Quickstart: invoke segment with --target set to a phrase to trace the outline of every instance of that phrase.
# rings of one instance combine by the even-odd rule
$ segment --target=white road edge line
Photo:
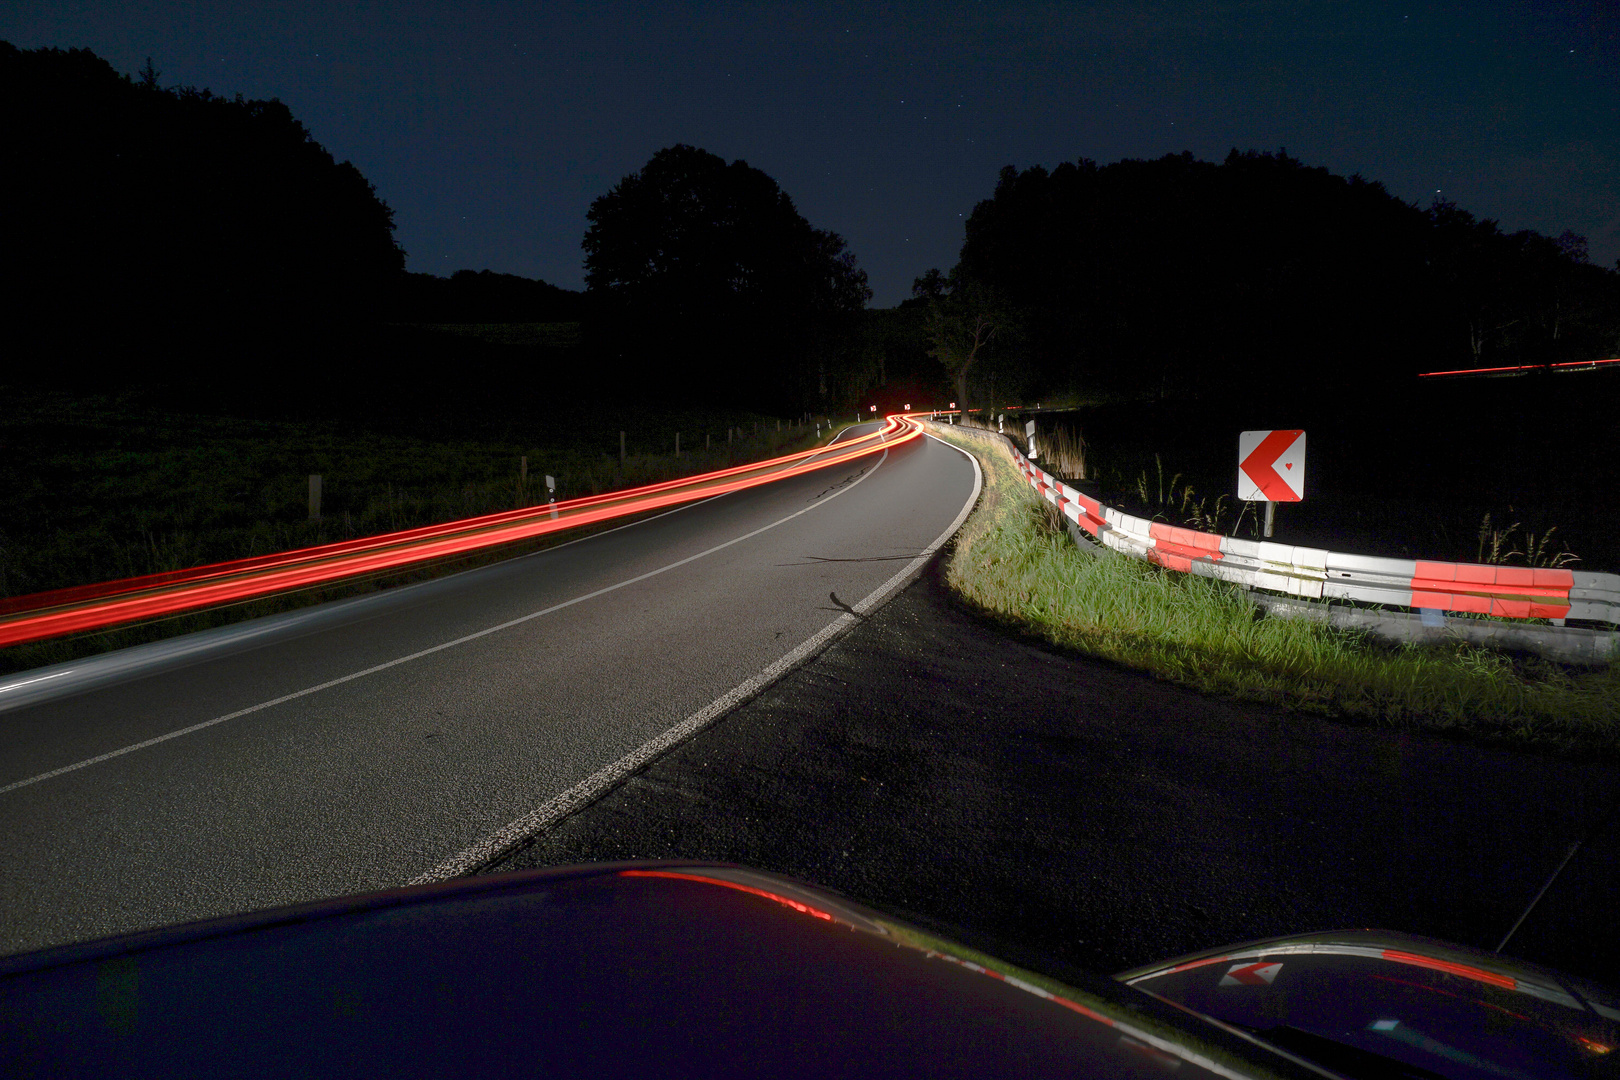
[[[956,517],[940,536],[904,568],[851,608],[856,614],[843,614],[803,643],[688,718],[467,849],[408,882],[412,887],[447,880],[467,873],[538,832],[550,827],[596,799],[607,789],[669,749],[695,735],[719,717],[756,694],[828,645],[834,638],[857,623],[858,617],[879,606],[915,576],[940,547],[957,532],[977,501],[982,489],[982,471],[974,455],[930,435],[926,437],[965,455],[974,467],[974,488]]]
[[[441,644],[180,729],[17,781],[0,787],[0,795],[141,750],[340,685],[482,638],[651,578],[708,556],[770,530],[822,506],[853,489],[876,472],[889,455],[887,450],[852,483],[804,508],[757,529],[693,555],[639,575]]]

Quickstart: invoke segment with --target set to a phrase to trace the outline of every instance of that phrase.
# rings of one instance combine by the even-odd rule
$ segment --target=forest
[[[395,416],[503,411],[528,419],[539,400],[606,389],[625,401],[744,407],[789,416],[913,396],[983,405],[1039,398],[1073,402],[1200,395],[1213,386],[1400,386],[1424,370],[1606,358],[1620,354],[1620,269],[1591,264],[1582,236],[1510,232],[1451,203],[1408,204],[1371,179],[1338,176],[1281,152],[1234,150],[1219,164],[1191,156],[1003,169],[992,193],[971,211],[956,266],[919,275],[911,301],[874,311],[865,273],[841,236],[807,221],[775,180],[759,169],[681,143],[664,149],[595,200],[582,229],[583,292],[484,268],[441,277],[407,272],[390,209],[359,170],[320,146],[284,104],[161,84],[156,69],[125,76],[88,50],[21,50],[0,41],[0,97],[9,128],[0,195],[10,209],[4,299],[11,381],[78,393],[132,390],[215,411],[331,411]],[[491,333],[496,324],[551,329]]]
[[[1589,263],[1585,239],[1568,231],[1554,239],[1529,231],[1509,232],[1446,201],[1419,208],[1394,197],[1379,183],[1307,166],[1285,153],[1234,150],[1218,165],[1185,154],[1100,166],[1086,159],[1053,168],[1004,169],[992,197],[979,203],[969,217],[959,262],[946,275],[934,269],[918,279],[912,304],[925,309],[931,351],[953,379],[967,374],[978,400],[998,378],[1001,395],[1098,400],[1109,395],[1194,396],[1218,382],[1239,387],[1405,386],[1422,371],[1595,359],[1620,354],[1620,272]],[[974,355],[975,335],[989,342]]]

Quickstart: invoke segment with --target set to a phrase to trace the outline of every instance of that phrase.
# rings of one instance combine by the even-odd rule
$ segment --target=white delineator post
[[[317,521],[321,520],[322,484],[322,476],[318,474],[309,474],[308,499],[309,520]]]

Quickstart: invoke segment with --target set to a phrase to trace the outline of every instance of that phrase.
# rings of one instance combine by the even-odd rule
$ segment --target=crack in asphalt
[[[775,564],[779,566],[798,566],[813,565],[819,563],[861,563],[895,561],[908,561],[918,557],[921,553],[912,552],[899,555],[887,556],[873,556],[854,558],[839,558],[812,556],[804,556],[805,562],[785,563]]]

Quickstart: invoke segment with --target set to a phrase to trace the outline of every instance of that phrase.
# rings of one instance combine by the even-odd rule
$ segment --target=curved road
[[[467,871],[505,845],[559,818],[808,656],[894,592],[957,526],[978,493],[978,469],[968,456],[932,439],[918,439],[869,458],[706,501],[522,558],[281,621],[249,640],[247,623],[184,658],[120,671],[113,656],[100,683],[65,678],[0,693],[0,952],[9,953],[307,899],[387,888]]]

